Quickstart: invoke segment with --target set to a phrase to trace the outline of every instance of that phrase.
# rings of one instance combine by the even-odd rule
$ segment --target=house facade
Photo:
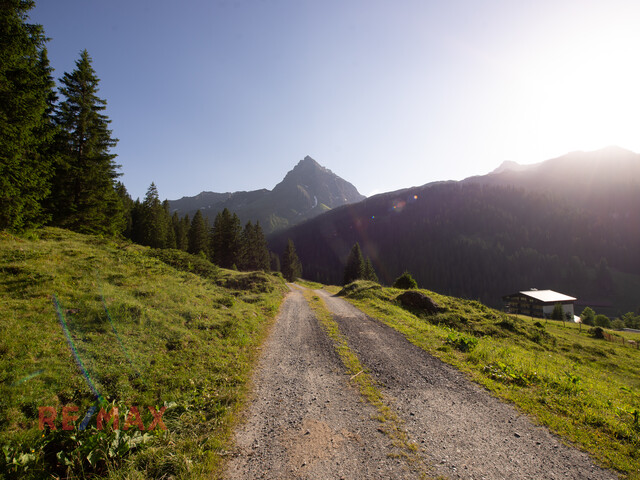
[[[505,304],[505,309],[508,313],[519,314],[533,317],[544,318],[550,318],[556,304],[561,304],[566,319],[570,321],[574,321],[574,304],[577,299],[567,295],[550,290],[539,290],[534,289],[527,291],[522,291],[502,297]]]

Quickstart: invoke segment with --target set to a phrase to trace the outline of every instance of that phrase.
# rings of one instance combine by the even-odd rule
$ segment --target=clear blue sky
[[[175,0],[38,0],[30,21],[42,24],[49,38],[49,56],[57,78],[72,70],[82,48],[88,50],[101,83],[100,95],[107,100],[113,135],[121,140],[116,149],[125,185],[133,197],[142,197],[153,180],[163,198],[175,199],[208,190],[217,192],[271,188],[306,154],[354,184],[365,195],[443,180],[487,173],[507,159],[530,164],[577,150],[591,150],[614,144],[640,152],[640,2],[615,0],[416,0],[257,0],[253,1]]]

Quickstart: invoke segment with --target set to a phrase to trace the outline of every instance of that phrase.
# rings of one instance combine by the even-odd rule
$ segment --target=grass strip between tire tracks
[[[337,323],[321,298],[306,288],[303,293],[310,306],[314,312],[324,330],[334,343],[336,351],[340,357],[352,382],[357,386],[361,394],[377,411],[375,418],[382,424],[380,431],[389,437],[396,450],[392,455],[404,458],[414,470],[418,470],[423,478],[429,478],[426,471],[428,467],[419,456],[417,445],[411,441],[407,433],[402,426],[403,422],[391,408],[389,399],[384,396],[369,373],[356,354],[349,347],[347,339],[340,331]]]

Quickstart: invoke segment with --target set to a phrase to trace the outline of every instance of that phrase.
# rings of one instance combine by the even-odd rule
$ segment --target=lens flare
[[[53,297],[53,301],[58,317],[59,321],[64,333],[69,347],[77,365],[81,371],[88,385],[99,403],[106,402],[102,396],[98,391],[88,371],[84,365],[79,355],[69,331],[66,320],[65,319],[56,294],[54,292]]]

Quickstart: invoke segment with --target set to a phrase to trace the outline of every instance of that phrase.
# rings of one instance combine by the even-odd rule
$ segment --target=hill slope
[[[192,216],[198,208],[212,223],[217,213],[225,208],[237,214],[243,223],[249,221],[259,221],[264,230],[268,233],[294,225],[339,206],[357,202],[364,199],[353,185],[319,164],[307,155],[287,174],[283,180],[270,191],[265,189],[246,192],[225,193],[203,192],[196,196],[170,201],[170,208],[181,215],[188,214]]]
[[[538,172],[534,181],[525,175],[536,171],[508,172],[461,182],[441,182],[375,196],[357,204],[340,208],[272,237],[271,248],[281,252],[288,237],[294,241],[307,278],[327,283],[339,283],[348,252],[355,242],[359,242],[365,254],[370,256],[381,280],[389,284],[406,269],[410,270],[421,286],[455,296],[478,299],[492,306],[500,307],[502,295],[529,288],[549,288],[577,297],[580,305],[592,305],[600,312],[612,315],[636,309],[640,306],[636,292],[640,285],[640,204],[640,172],[630,170],[610,172],[594,187],[587,188],[577,173],[575,190],[586,198],[579,202],[579,196],[553,188],[554,180],[562,184],[566,179],[558,173],[548,176],[551,187],[532,191],[534,185],[546,185]],[[533,186],[528,190],[515,186],[489,184],[504,174],[522,177]],[[576,168],[574,155],[567,159],[543,163],[547,172],[566,171],[566,162]],[[584,171],[597,172],[603,162],[597,161],[591,169],[582,157]],[[632,163],[638,158],[630,156]]]
[[[221,270],[202,259],[177,251],[156,251],[123,242],[116,242],[50,228],[38,232],[38,241],[0,233],[0,319],[0,444],[7,447],[0,459],[0,472],[6,472],[10,478],[81,477],[96,475],[143,478],[177,477],[184,478],[208,478],[220,468],[222,454],[229,446],[232,419],[242,398],[258,345],[277,309],[286,287],[280,278],[259,273],[240,274]],[[162,417],[167,429],[142,432],[135,428],[115,434],[109,427],[98,431],[94,414],[85,431],[77,429],[91,405],[120,408],[120,425],[130,407],[138,405],[144,427],[149,427],[152,419],[148,406],[167,409]],[[57,429],[41,431],[38,427],[40,406],[55,408]],[[69,432],[62,430],[62,407],[78,406],[75,428]]]

